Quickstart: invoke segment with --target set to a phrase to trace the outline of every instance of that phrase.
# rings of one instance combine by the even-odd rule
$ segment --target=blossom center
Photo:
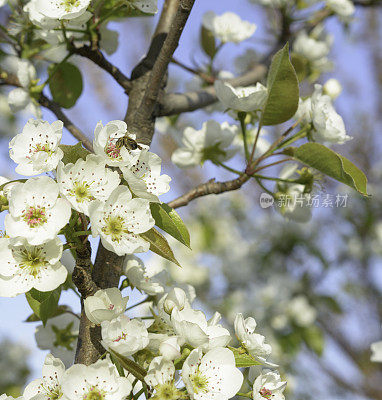
[[[84,182],[79,182],[77,181],[73,183],[73,188],[72,192],[76,198],[77,202],[83,202],[86,200],[91,200],[89,201],[96,199],[91,195],[90,190],[90,186],[88,183]]]
[[[116,159],[120,157],[120,148],[117,147],[116,144],[111,141],[109,141],[105,148],[105,152],[108,156],[109,157],[113,159]]]
[[[45,207],[38,207],[31,206],[29,207],[23,211],[23,218],[26,223],[32,228],[38,227],[42,225],[47,222]]]
[[[73,8],[78,6],[80,2],[78,1],[80,0],[65,0],[61,2],[61,6],[64,6],[66,12],[70,12],[72,9]]]
[[[267,399],[271,399],[272,397],[272,391],[268,389],[264,388],[262,388],[259,393],[260,393],[261,396]]]
[[[124,221],[122,217],[118,216],[110,216],[105,219],[105,221],[106,225],[102,228],[102,232],[106,235],[110,236],[112,241],[114,242],[115,241],[119,242],[121,238],[123,233],[128,233],[128,231],[124,226]]]
[[[61,387],[60,385],[56,383],[55,386],[49,386],[45,387],[43,386],[44,391],[45,389],[46,395],[49,399],[50,400],[56,400],[60,399],[63,395],[62,390],[61,392]]]
[[[156,392],[154,396],[153,395],[153,399],[168,400],[174,400],[179,399],[183,397],[181,392],[177,389],[173,383],[166,383],[158,385],[155,388]]]
[[[29,147],[29,153],[32,155],[33,155],[39,152],[44,152],[50,155],[54,152],[52,150],[50,147],[49,143],[37,143],[37,144],[31,147]],[[30,160],[31,156],[27,156],[28,160],[29,158]]]
[[[105,393],[102,389],[101,391],[97,386],[92,386],[89,391],[83,398],[85,400],[104,400],[105,398]]]
[[[208,382],[207,378],[204,375],[203,376],[199,370],[197,373],[193,375],[190,379],[192,384],[193,390],[197,395],[200,392],[206,392],[208,387]]]
[[[46,265],[46,261],[42,253],[41,248],[37,247],[31,250],[26,248],[19,250],[13,250],[12,252],[15,259],[18,263],[20,268],[27,270],[29,274],[35,277],[39,274],[40,269]]]

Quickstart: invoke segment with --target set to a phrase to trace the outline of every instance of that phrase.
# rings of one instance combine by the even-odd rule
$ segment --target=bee
[[[119,149],[123,147],[125,147],[129,150],[135,150],[137,149],[142,150],[142,147],[133,139],[126,135],[117,140],[115,146]]]

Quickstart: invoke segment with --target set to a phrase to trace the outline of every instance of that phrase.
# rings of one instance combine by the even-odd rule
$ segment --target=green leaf
[[[231,346],[227,347],[233,352],[235,359],[236,367],[239,368],[245,368],[256,365],[261,365],[261,363],[254,358],[254,357],[247,353],[245,351],[243,348],[238,348],[230,347]]]
[[[332,312],[338,314],[342,314],[342,308],[338,302],[337,301],[337,300],[330,296],[326,296],[322,295],[317,297],[318,302],[325,306],[326,307]]]
[[[81,141],[75,145],[61,145],[59,146],[64,153],[64,157],[63,157],[62,161],[65,165],[71,163],[75,164],[78,159],[83,159],[85,160],[87,155],[91,153],[90,152],[82,147]]]
[[[299,161],[319,171],[328,176],[353,188],[363,195],[368,197],[367,190],[367,179],[364,173],[353,164],[349,160],[321,144],[317,143],[307,143],[297,148],[287,149],[288,151],[292,150],[292,156]]]
[[[144,379],[147,373],[145,369],[144,369],[138,364],[132,360],[110,349],[109,350],[110,354],[112,355],[114,359],[118,361],[121,366],[132,374],[137,378],[142,381],[144,381]]]
[[[306,328],[302,331],[302,335],[303,339],[308,347],[312,350],[318,355],[321,356],[323,352],[324,348],[324,336],[321,330],[316,326],[313,325],[307,328]]]
[[[62,306],[58,306],[54,314],[50,316],[50,318],[57,317],[55,316],[61,315],[67,312],[67,311],[71,311],[70,307],[69,307],[65,305],[60,305]],[[34,322],[41,321],[41,319],[34,313],[33,313],[23,322]]]
[[[61,291],[61,286],[53,291],[49,292],[41,292],[35,289],[31,289],[30,291],[25,294],[28,302],[35,315],[42,320],[44,326],[49,318],[53,317],[57,311],[58,302],[60,297]]]
[[[74,65],[68,62],[64,62],[60,64],[51,64],[48,69],[49,77],[49,85],[53,100],[63,107],[65,108],[69,108],[73,107],[80,96],[83,88],[82,76],[80,70]]]
[[[200,40],[201,46],[206,55],[208,56],[212,59],[215,57],[217,49],[216,46],[216,42],[214,36],[211,31],[206,28],[203,26],[201,27],[200,36]]]
[[[298,81],[301,82],[307,77],[309,69],[308,66],[308,60],[304,57],[298,54],[292,52],[291,57],[291,62],[294,68],[297,75]]]
[[[179,262],[176,259],[171,248],[168,243],[165,237],[161,234],[154,228],[144,233],[140,234],[141,237],[146,240],[150,243],[150,250],[164,258],[180,266]]]
[[[172,208],[166,204],[152,203],[150,205],[152,215],[154,219],[157,226],[164,231],[185,245],[190,248],[190,236],[186,226],[185,225],[177,212]]]
[[[284,122],[293,117],[297,110],[299,99],[299,92],[298,79],[295,71],[289,57],[289,44],[287,43],[284,48],[277,52],[273,58],[268,75],[267,81],[268,95],[261,117],[261,125],[276,125]]]

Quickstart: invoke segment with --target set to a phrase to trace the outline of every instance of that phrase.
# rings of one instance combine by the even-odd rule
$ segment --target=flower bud
[[[342,87],[340,83],[337,79],[332,79],[334,78],[330,79],[324,84],[323,89],[323,93],[329,96],[334,100],[340,95],[342,91]]]
[[[165,299],[163,304],[163,308],[166,313],[170,315],[172,311],[175,307],[180,311],[184,309],[188,302],[186,294],[182,289],[178,288],[173,288],[167,295]]]

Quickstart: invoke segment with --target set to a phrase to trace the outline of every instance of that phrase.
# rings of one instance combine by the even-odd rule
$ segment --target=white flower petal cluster
[[[161,158],[155,154],[144,149],[141,152],[138,160],[130,167],[120,167],[124,177],[128,184],[131,191],[137,196],[148,200],[152,202],[159,202],[158,196],[168,192],[170,189],[169,183],[172,179],[166,174],[161,175]]]
[[[39,107],[33,102],[31,97],[29,93],[29,89],[33,82],[36,78],[36,71],[33,65],[27,60],[17,59],[16,66],[16,75],[18,79],[21,86],[10,91],[8,95],[8,102],[9,106],[13,112],[17,112],[25,109],[29,106],[31,109],[32,113],[39,117],[41,116],[41,111]]]
[[[352,1],[350,0],[326,0],[326,4],[329,9],[330,9],[340,17],[347,19],[354,15],[355,11],[355,7]]]
[[[76,350],[77,341],[79,330],[79,319],[71,314],[65,313],[49,319],[48,320],[45,327],[42,325],[37,326],[35,336],[38,347],[43,350],[50,350],[53,356],[58,357],[66,366],[70,366],[73,362]]]
[[[342,91],[342,87],[340,83],[337,79],[332,78],[327,81],[326,82],[323,87],[323,92],[324,94],[329,96],[332,100],[334,100],[340,95]]]
[[[60,262],[63,246],[59,238],[54,239],[38,246],[31,245],[24,239],[13,240],[4,237],[0,239],[0,258],[2,261],[0,264],[0,297],[12,297],[27,292],[33,288],[43,292],[52,291],[65,282],[67,275],[67,270]]]
[[[150,246],[149,242],[143,239],[139,234],[146,232],[154,226],[155,222],[151,214],[148,200],[140,198],[133,198],[129,189],[125,186],[118,186],[112,193],[105,204],[98,200],[92,202],[89,208],[92,233],[93,237],[100,235],[102,242],[106,249],[112,251],[121,256],[138,252],[144,252],[148,251]]]
[[[243,376],[241,372],[235,365],[235,359],[232,351],[226,348],[218,347],[211,350],[204,355],[200,349],[196,349],[192,351],[184,363],[182,371],[182,378],[191,399],[200,400],[208,400],[212,398],[220,400],[227,400],[235,396],[242,386],[243,380]]]
[[[129,379],[124,377],[120,377],[116,368],[108,358],[103,360],[99,360],[95,363],[88,366],[80,364],[75,364],[66,371],[63,377],[61,386],[64,398],[68,400],[100,399],[123,400],[131,393],[132,385]]]
[[[133,255],[127,255],[124,260],[123,268],[124,274],[127,278],[131,287],[134,287],[141,291],[142,291],[151,296],[163,293],[164,290],[163,285],[152,276],[149,273],[146,269],[141,259]]]
[[[32,0],[34,10],[38,13],[47,18],[55,20],[68,20],[76,18],[80,16],[85,12],[89,5],[91,0]]]
[[[305,327],[312,325],[316,319],[317,315],[316,309],[310,305],[306,297],[302,295],[300,295],[293,298],[287,305],[287,313],[294,321],[298,326]]]
[[[234,87],[227,82],[217,80],[214,85],[218,99],[227,107],[237,111],[250,112],[261,110],[266,100],[268,93],[267,88],[260,83],[258,83],[254,86],[242,87]]]
[[[42,378],[39,378],[29,383],[24,390],[23,396],[25,400],[41,400],[58,399],[63,397],[61,384],[65,370],[65,366],[61,360],[52,356],[52,354],[47,354],[42,370]]]
[[[175,374],[175,368],[173,363],[167,360],[160,356],[154,358],[150,364],[148,372],[145,378],[145,382],[149,385],[155,388],[159,385],[164,385],[173,381]]]
[[[127,316],[123,314],[110,321],[102,321],[101,326],[102,339],[101,343],[107,351],[110,349],[123,356],[128,357],[145,348],[149,343],[148,332],[144,323],[137,319],[130,320]]]
[[[378,341],[371,344],[371,346],[370,346],[372,354],[370,360],[373,362],[378,362],[382,363],[382,341]]]
[[[327,57],[330,51],[332,43],[332,41],[328,36],[325,41],[320,40],[308,35],[307,31],[302,31],[298,33],[298,34],[294,42],[293,47],[293,52],[303,56],[308,60],[312,62],[323,59],[323,58]]]
[[[22,175],[31,176],[54,170],[57,166],[59,162],[63,157],[64,153],[59,147],[62,135],[63,123],[60,121],[56,121],[50,124],[46,121],[30,119],[23,128],[22,132],[14,137],[9,144],[10,152],[9,150],[10,158],[19,165],[16,168],[16,172]]]
[[[71,213],[71,208],[69,202],[64,199],[58,198],[59,192],[59,188],[57,184],[53,179],[46,176],[40,176],[40,177],[28,179],[25,183],[19,184],[12,189],[9,201],[9,213],[5,218],[5,226],[7,234],[12,238],[21,236],[27,240],[31,245],[39,245],[55,238],[60,230],[68,223]]]
[[[251,317],[244,319],[243,315],[240,312],[235,319],[234,325],[235,329],[235,333],[239,341],[244,348],[254,357],[263,364],[266,364],[266,360],[272,352],[272,347],[268,344],[265,343],[265,337],[255,332],[256,327],[257,325],[255,319]]]
[[[178,148],[172,155],[171,161],[180,168],[190,168],[201,164],[208,159],[214,162],[223,162],[233,157],[238,150],[237,147],[232,146],[234,140],[238,132],[237,126],[230,125],[226,122],[220,124],[212,119],[202,124],[202,130],[196,130],[192,127],[188,127],[183,131],[182,147]]]
[[[93,296],[88,296],[84,301],[84,307],[87,318],[96,325],[100,325],[104,321],[110,321],[116,318],[125,312],[128,299],[128,297],[123,297],[119,289],[116,288],[99,289]]]
[[[120,178],[118,172],[106,168],[105,160],[100,156],[91,154],[86,157],[86,160],[80,159],[74,164],[70,163],[65,165],[61,162],[57,171],[57,180],[61,193],[71,204],[74,209],[89,216],[89,206],[93,201],[98,200],[105,202],[111,194],[118,186],[120,182]]]
[[[105,126],[99,121],[94,132],[94,138],[93,142],[94,152],[104,158],[107,165],[116,167],[127,166],[129,167],[133,165],[137,162],[141,152],[142,151],[138,148],[134,150],[128,149],[124,146],[117,148],[117,140],[127,135],[132,140],[136,140],[136,135],[128,132],[127,125],[124,121],[116,120],[108,122]],[[145,147],[142,144],[141,147]]]
[[[261,373],[256,379],[253,386],[253,400],[262,400],[266,399],[279,400],[284,400],[285,398],[283,394],[287,383],[282,381],[278,372],[270,371],[264,371],[264,373]]]
[[[158,0],[129,0],[129,3],[136,8],[145,13],[150,14],[154,14],[158,12],[157,1]]]
[[[227,12],[221,15],[216,15],[212,10],[203,15],[202,25],[211,32],[215,37],[223,43],[230,42],[239,43],[251,37],[254,33],[257,27],[253,24],[247,21],[243,21],[238,15],[232,12]]]

